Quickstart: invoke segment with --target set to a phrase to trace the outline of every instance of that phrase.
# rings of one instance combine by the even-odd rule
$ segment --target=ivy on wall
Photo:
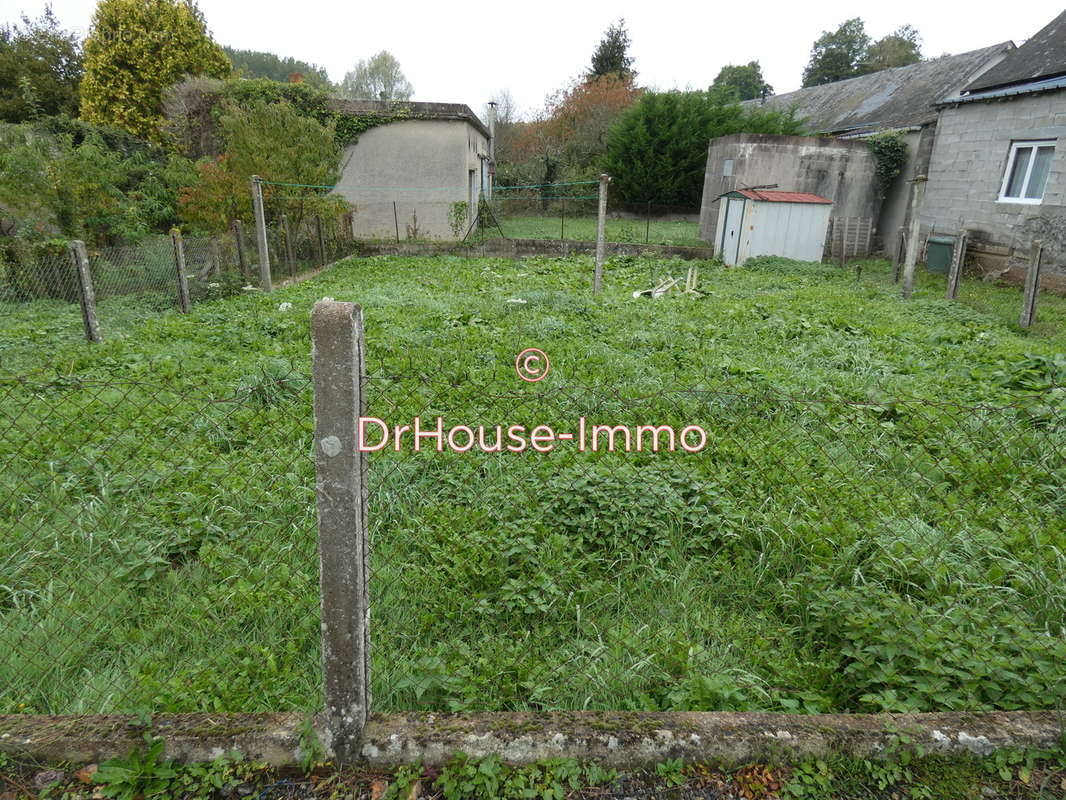
[[[220,99],[230,100],[242,106],[254,105],[258,102],[289,102],[298,113],[314,119],[324,125],[335,124],[336,140],[339,145],[344,146],[355,143],[364,131],[402,119],[416,118],[407,106],[401,104],[392,112],[386,115],[370,114],[354,116],[338,110],[327,93],[305,83],[280,83],[264,79],[230,81],[225,83]]]
[[[886,131],[872,136],[866,139],[875,160],[875,175],[880,197],[884,198],[896,177],[900,175],[906,162],[908,149],[903,132],[899,131]]]

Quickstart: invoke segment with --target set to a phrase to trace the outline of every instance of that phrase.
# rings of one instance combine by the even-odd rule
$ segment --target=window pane
[[[1037,149],[1030,177],[1024,196],[1029,199],[1042,199],[1054,152],[1054,147],[1044,146]]]
[[[1022,197],[1022,185],[1027,171],[1030,158],[1032,154],[1033,147],[1027,147],[1025,148],[1018,148],[1015,152],[1014,161],[1005,193],[1005,197]]]

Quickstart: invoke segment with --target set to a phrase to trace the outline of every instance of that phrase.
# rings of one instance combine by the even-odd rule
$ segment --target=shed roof
[[[749,199],[757,201],[781,203],[832,204],[832,200],[811,193],[770,190],[741,189],[726,193],[730,195],[741,195]]]
[[[409,117],[413,119],[423,119],[453,121],[465,121],[472,125],[487,138],[490,134],[488,129],[476,114],[465,104],[409,101],[363,100],[348,100],[335,98],[331,101],[336,111],[353,116],[363,116],[374,115],[388,117]]]
[[[795,106],[798,117],[805,118],[807,127],[814,133],[855,134],[918,127],[936,119],[935,102],[950,94],[955,94],[1015,47],[1009,41],[992,46],[952,56],[947,56],[770,97],[763,103],[767,107],[785,110]],[[756,99],[745,104],[759,104]]]
[[[972,93],[1066,74],[1066,11],[1063,11],[1047,25],[996,65],[965,86],[964,92]]]

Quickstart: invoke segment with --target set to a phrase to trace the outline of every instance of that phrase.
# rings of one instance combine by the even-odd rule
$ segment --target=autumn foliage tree
[[[210,37],[202,14],[192,0],[101,0],[94,14],[91,31],[84,45],[85,75],[81,85],[81,109],[83,117],[95,123],[117,127],[148,140],[159,141],[161,137],[163,91],[187,75],[226,78],[232,67],[222,49]]]
[[[611,128],[621,113],[639,99],[641,91],[631,78],[610,74],[573,81],[570,86],[549,96],[542,112],[531,122],[516,126],[508,154],[512,162],[501,172],[506,179],[512,171],[515,180],[538,182],[589,177],[595,174]]]

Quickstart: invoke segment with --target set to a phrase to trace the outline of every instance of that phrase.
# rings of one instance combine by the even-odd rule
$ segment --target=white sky
[[[724,64],[758,60],[769,83],[780,93],[798,88],[813,40],[851,16],[860,15],[874,40],[907,22],[920,29],[925,56],[959,53],[1010,39],[1019,45],[1063,10],[1050,0],[1028,0],[1017,4],[980,6],[904,0],[860,6],[844,1],[732,3],[615,0],[611,3],[547,0],[524,4],[404,0],[338,3],[325,0],[254,0],[198,0],[212,34],[220,44],[296,57],[325,67],[335,82],[358,60],[384,49],[394,53],[415,89],[414,100],[466,103],[479,114],[490,94],[506,87],[526,114],[541,107],[546,96],[585,70],[604,30],[618,17],[625,17],[640,85],[662,88],[706,88]],[[53,10],[63,26],[84,33],[88,28],[96,0],[52,0]],[[0,21],[15,22],[22,11],[37,17],[45,0],[0,0]]]

